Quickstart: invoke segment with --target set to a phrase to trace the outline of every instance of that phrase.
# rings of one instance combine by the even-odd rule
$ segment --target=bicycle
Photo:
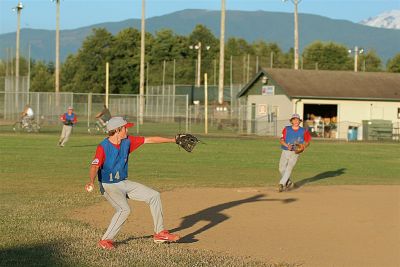
[[[107,131],[106,126],[101,123],[101,122],[97,120],[97,121],[89,126],[88,131],[89,134],[103,134],[107,133]]]
[[[40,127],[37,123],[36,121],[32,120],[25,121],[25,122],[21,120],[22,121],[18,121],[13,124],[12,128],[14,132],[26,132],[30,133],[32,132],[37,133],[40,131]]]

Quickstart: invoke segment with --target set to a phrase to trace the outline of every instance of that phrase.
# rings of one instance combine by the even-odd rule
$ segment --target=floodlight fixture
[[[11,9],[14,11],[19,11],[23,9],[24,7],[22,3],[20,2],[18,2],[17,6]]]

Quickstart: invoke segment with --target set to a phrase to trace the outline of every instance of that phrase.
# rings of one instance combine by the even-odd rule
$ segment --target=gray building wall
[[[271,96],[261,95],[249,95],[247,98],[247,105],[250,110],[255,104],[255,115],[251,110],[247,113],[248,115],[247,119],[249,124],[247,128],[249,133],[254,133],[260,135],[268,135],[279,136],[283,127],[289,124],[288,120],[293,112],[293,105],[290,99],[285,95],[275,95]],[[251,127],[250,123],[255,123],[255,126]]]

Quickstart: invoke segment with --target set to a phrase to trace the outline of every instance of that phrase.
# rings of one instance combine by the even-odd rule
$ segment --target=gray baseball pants
[[[115,209],[115,213],[105,234],[103,235],[102,240],[110,239],[111,240],[115,237],[128,217],[131,211],[127,200],[127,196],[133,200],[143,201],[149,204],[154,224],[154,232],[158,233],[164,230],[163,221],[162,202],[161,204],[160,193],[146,186],[139,183],[126,180],[112,184],[102,183],[104,190],[104,196]]]
[[[61,146],[64,146],[67,141],[68,141],[71,134],[72,130],[73,127],[69,125],[63,125],[62,132],[60,137],[59,142]]]
[[[279,164],[279,169],[281,176],[281,178],[279,184],[281,184],[285,186],[291,175],[292,171],[295,166],[299,156],[299,154],[295,154],[295,152],[293,151],[286,150],[282,150],[282,152]]]

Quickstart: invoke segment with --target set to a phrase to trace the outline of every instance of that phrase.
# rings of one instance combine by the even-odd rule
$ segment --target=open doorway
[[[336,138],[337,134],[337,111],[338,107],[334,104],[304,104],[304,112],[303,116],[304,120],[304,127],[310,131],[311,135],[315,137],[332,138]]]

